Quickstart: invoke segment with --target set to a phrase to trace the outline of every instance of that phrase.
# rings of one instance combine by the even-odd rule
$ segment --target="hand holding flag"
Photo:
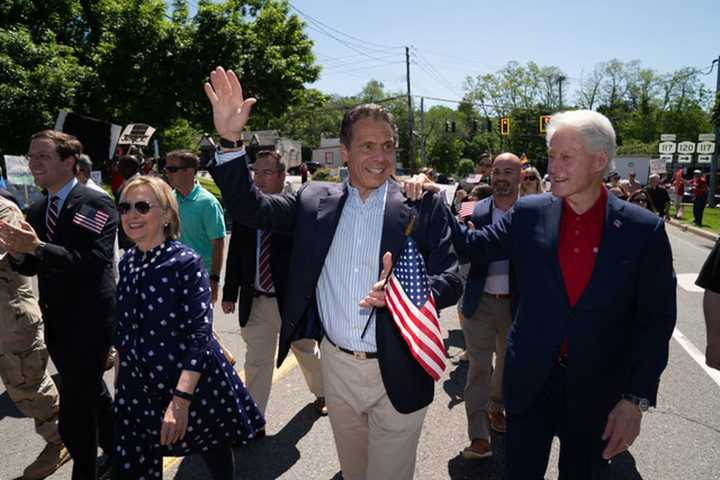
[[[379,281],[374,284],[372,289],[365,298],[360,301],[359,305],[364,308],[382,308],[386,306],[385,299],[385,288],[387,281],[387,279],[393,266],[392,259],[392,255],[390,252],[386,252],[383,256],[383,269]]]

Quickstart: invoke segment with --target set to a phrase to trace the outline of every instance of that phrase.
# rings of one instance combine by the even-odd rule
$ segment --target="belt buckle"
[[[352,353],[355,358],[359,360],[365,360],[367,359],[367,355],[366,352],[359,352],[353,351]]]

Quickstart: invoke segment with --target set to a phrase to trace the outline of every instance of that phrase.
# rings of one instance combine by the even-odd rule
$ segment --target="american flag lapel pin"
[[[619,219],[615,219],[613,223],[613,225],[614,227],[619,229],[622,225],[622,223]]]

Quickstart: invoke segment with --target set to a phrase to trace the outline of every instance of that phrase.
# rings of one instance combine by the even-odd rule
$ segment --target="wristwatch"
[[[221,137],[219,141],[222,148],[231,148],[229,149],[239,148],[243,146],[243,142],[242,139],[240,139],[236,141],[229,140],[225,138]]]
[[[648,399],[628,394],[623,394],[622,399],[626,400],[633,403],[638,407],[641,412],[647,412],[650,405]]]

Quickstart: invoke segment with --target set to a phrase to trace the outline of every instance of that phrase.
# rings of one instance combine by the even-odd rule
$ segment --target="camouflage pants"
[[[24,415],[35,420],[36,432],[50,443],[60,443],[60,437],[58,431],[58,409],[59,402],[57,388],[47,372],[48,352],[43,339],[43,325],[39,309],[21,312],[14,309],[9,310],[1,309],[0,314],[0,375],[9,396]]]

